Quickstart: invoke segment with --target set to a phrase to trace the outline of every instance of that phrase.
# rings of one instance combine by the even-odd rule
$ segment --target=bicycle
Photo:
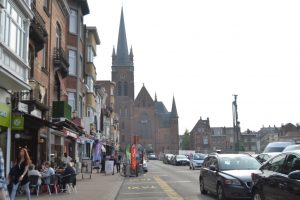
[[[121,172],[120,170],[120,175],[124,177],[127,177],[127,165],[124,161],[122,164]]]

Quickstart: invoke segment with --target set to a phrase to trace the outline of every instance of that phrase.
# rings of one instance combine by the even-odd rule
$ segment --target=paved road
[[[149,172],[141,176],[137,177],[130,177],[126,178],[122,185],[116,198],[118,200],[131,200],[135,199],[146,200],[174,199],[179,200],[183,199],[190,200],[211,200],[216,198],[214,196],[206,195],[201,195],[199,189],[199,183],[198,179],[199,175],[199,170],[189,170],[188,166],[175,166],[163,164],[161,161],[149,161],[148,166]]]

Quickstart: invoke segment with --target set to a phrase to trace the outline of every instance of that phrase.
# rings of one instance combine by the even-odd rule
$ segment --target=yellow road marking
[[[175,191],[163,180],[158,176],[155,176],[153,177],[154,179],[165,193],[166,194],[167,194],[169,198],[170,196],[170,199],[177,200],[183,200],[183,197],[182,197]]]

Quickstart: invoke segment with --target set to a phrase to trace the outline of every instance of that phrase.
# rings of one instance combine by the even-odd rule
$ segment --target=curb
[[[117,199],[120,193],[120,191],[124,184],[125,180],[126,177],[120,176],[119,174],[119,176],[123,178],[122,182],[119,189],[118,190],[118,191],[114,199],[114,200],[118,200]]]

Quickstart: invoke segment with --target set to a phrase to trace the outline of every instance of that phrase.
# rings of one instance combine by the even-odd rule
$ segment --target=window
[[[27,48],[26,43],[27,45],[26,29],[27,25],[25,21],[26,21],[26,19],[22,14],[21,16],[21,12],[14,7],[13,6],[10,1],[7,1],[7,5],[4,14],[5,12],[4,20],[5,24],[4,39],[5,44],[16,54],[21,58],[26,61],[27,52]]]
[[[93,62],[94,58],[94,52],[92,46],[88,46],[88,59],[87,57],[88,61],[87,59],[88,62]]]
[[[56,48],[60,48],[61,46],[61,37],[62,33],[61,32],[61,28],[59,24],[57,24],[56,29],[56,36],[55,34],[56,38]]]
[[[119,81],[117,85],[118,89],[118,96],[122,96],[122,83]]]
[[[42,68],[47,69],[47,54],[48,56],[47,51],[47,44],[44,44],[44,48],[42,50],[42,63],[41,64]]]
[[[80,56],[80,60],[78,66],[78,76],[81,80],[82,76],[82,71],[83,61],[82,56]]]
[[[283,166],[286,156],[287,155],[283,154],[281,155],[280,155],[276,157],[271,160],[261,169],[266,170],[277,172],[280,172],[282,170]]]
[[[92,92],[90,93],[94,92],[94,81],[92,77],[91,76],[87,76],[87,84],[88,92]]]
[[[79,103],[78,116],[80,118],[82,118],[83,102],[82,97],[83,96],[79,96]]]
[[[124,82],[124,96],[128,96],[128,83],[126,82]]]
[[[44,0],[44,6],[43,4],[44,8],[44,9],[47,13],[48,15],[49,13],[49,1],[51,0]]]
[[[72,75],[76,75],[77,61],[77,52],[74,50],[69,50],[69,74]]]
[[[72,9],[71,10],[69,20],[69,32],[72,33],[77,34],[77,15],[78,15],[76,10]]]
[[[72,92],[68,92],[68,103],[72,108],[72,112],[76,110],[76,93]]]

